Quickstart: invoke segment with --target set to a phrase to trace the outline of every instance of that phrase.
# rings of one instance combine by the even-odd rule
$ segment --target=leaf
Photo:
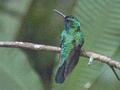
[[[40,80],[37,75],[31,67],[28,61],[27,60],[26,56],[21,52],[19,51],[21,50],[11,49],[0,49],[1,53],[0,51],[0,59],[1,57],[0,64],[0,90],[9,90],[7,89],[12,90],[42,90],[42,85],[40,81]]]
[[[43,90],[41,82],[41,80],[33,69],[30,65],[25,54],[19,50],[17,49],[0,48],[0,90]],[[9,2],[6,2],[3,4],[5,8],[1,13],[0,11],[0,40],[3,41],[13,41],[16,34],[16,32],[19,28],[20,24],[20,19],[15,17],[10,14],[12,13],[7,13],[7,11],[5,9],[13,10],[14,11],[15,9],[20,10],[23,15],[24,13],[24,11],[27,6],[26,1],[29,1],[27,0],[22,0],[18,1],[14,0],[10,0]],[[16,2],[10,4],[10,2],[14,2],[12,1],[17,1]],[[14,6],[14,4],[16,5],[18,2],[17,6],[18,7]],[[19,9],[22,7],[24,9]]]

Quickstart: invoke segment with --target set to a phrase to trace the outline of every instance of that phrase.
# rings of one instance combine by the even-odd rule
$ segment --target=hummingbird
[[[55,78],[56,83],[62,84],[65,80],[69,73],[71,73],[71,72],[75,67],[77,64],[79,60],[80,52],[81,54],[81,49],[84,43],[84,33],[81,31],[80,26],[80,22],[77,18],[77,17],[71,15],[67,16],[62,13],[59,11],[55,9],[54,11],[56,12],[63,17],[64,21],[64,29],[61,34],[61,41],[60,48],[61,46],[60,58],[60,62],[58,66],[57,72]]]

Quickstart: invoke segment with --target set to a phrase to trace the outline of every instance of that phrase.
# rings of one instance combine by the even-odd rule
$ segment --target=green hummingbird
[[[68,75],[74,68],[77,64],[78,63],[81,50],[82,45],[83,47],[84,41],[84,35],[80,28],[80,21],[74,16],[67,16],[60,12],[56,10],[55,10],[58,14],[64,17],[64,29],[62,33],[61,34],[61,42],[60,46],[61,48],[60,57],[60,61],[56,75],[55,79],[56,83],[62,83],[66,80],[65,79]]]

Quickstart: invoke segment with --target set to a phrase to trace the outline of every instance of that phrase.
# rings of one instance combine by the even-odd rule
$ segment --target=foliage
[[[29,62],[27,60],[26,55],[25,57],[24,53],[17,49],[12,49],[0,48],[0,90],[43,90],[41,82],[34,70],[31,68]],[[14,14],[13,11],[17,13],[17,12],[21,11],[21,15],[23,13],[25,9],[21,7],[25,7],[27,5],[28,1],[26,0],[21,0],[21,1],[19,4],[18,1],[15,2],[14,1],[16,0],[9,2],[1,2],[4,7],[3,8],[0,13],[0,40],[3,41],[9,41],[14,40],[16,32],[17,29],[18,31],[20,24],[20,18],[16,18],[18,17],[18,14]],[[15,5],[17,5],[17,9]],[[9,12],[7,12],[8,10],[9,8]],[[14,6],[12,3],[13,3],[14,2]]]
[[[120,0],[76,0],[78,1],[69,0],[69,2],[66,0],[55,0],[51,1],[45,0],[0,0],[0,41],[8,41],[15,40],[26,41],[44,44],[55,45],[59,46],[59,37],[60,33],[63,29],[63,20],[59,17],[54,14],[53,9],[55,8],[59,9],[68,15],[72,14],[78,17],[81,22],[81,29],[85,34],[85,43],[83,49],[93,51],[113,58],[116,60],[120,60],[120,24],[120,10],[119,12],[120,6]],[[94,61],[92,65],[90,66],[87,65],[88,59],[81,57],[79,62],[75,69],[69,76],[66,80],[64,84],[60,85],[55,83],[54,80],[56,68],[55,54],[47,52],[36,52],[16,49],[12,49],[0,48],[0,90],[41,90],[45,87],[46,90],[50,90],[52,85],[52,90],[119,90],[120,86],[115,76],[109,66],[103,64],[99,62]],[[117,71],[120,77],[120,72],[118,69]],[[54,69],[54,74],[52,73]]]

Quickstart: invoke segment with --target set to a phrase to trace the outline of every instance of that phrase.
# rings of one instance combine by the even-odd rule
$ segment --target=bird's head
[[[80,30],[80,22],[76,17],[72,16],[67,16],[64,18],[65,26],[65,30],[72,29],[76,30]]]
[[[78,31],[80,31],[80,22],[76,17],[72,16],[67,16],[65,15],[61,12],[55,9],[54,10],[54,11],[64,18],[65,28],[66,31],[69,31],[71,29]]]

